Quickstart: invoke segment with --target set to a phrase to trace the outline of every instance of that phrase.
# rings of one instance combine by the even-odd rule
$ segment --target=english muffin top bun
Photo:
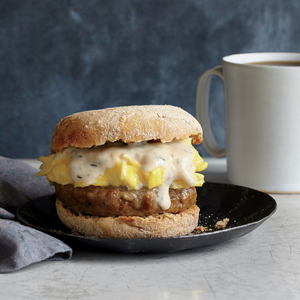
[[[191,115],[181,108],[168,105],[147,105],[143,106],[136,106],[118,107],[80,112],[66,117],[60,121],[55,129],[50,148],[52,153],[60,152],[64,149],[68,147],[90,148],[90,147],[103,145],[107,142],[112,142],[121,141],[125,143],[129,143],[154,140],[158,140],[163,143],[170,142],[174,139],[184,140],[191,137],[193,144],[200,144],[203,139],[202,134],[202,129],[198,121]]]
[[[198,224],[199,208],[196,204],[197,196],[195,186],[201,186],[204,182],[203,174],[196,173],[208,167],[192,144],[199,144],[202,140],[202,127],[193,116],[180,108],[168,105],[146,105],[109,108],[76,113],[61,120],[55,128],[50,148],[51,155],[38,159],[43,162],[37,176],[46,175],[50,183],[55,186],[57,197],[56,205],[58,215],[64,224],[77,233],[100,238],[143,238],[176,236],[190,233]]]

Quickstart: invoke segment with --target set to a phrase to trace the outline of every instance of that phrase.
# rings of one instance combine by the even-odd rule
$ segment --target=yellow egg
[[[163,184],[163,169],[159,167],[160,168],[157,168],[153,169],[150,173],[148,184],[148,188],[150,189],[161,185]]]
[[[128,188],[137,190],[138,188],[138,180],[137,171],[138,171],[136,166],[132,166],[127,163],[124,160],[121,164],[120,169],[120,178],[121,180]]]
[[[114,167],[105,170],[103,175],[98,177],[96,181],[91,185],[100,186],[106,186],[111,185],[116,186],[125,185],[130,189],[134,189],[136,190],[141,188],[141,186],[146,186],[150,189],[162,185],[164,181],[163,169],[160,167],[154,169],[150,172],[144,172],[141,168],[138,162],[133,160],[125,154],[123,154],[117,159],[116,158]],[[69,157],[69,152],[66,151],[62,154],[57,155],[53,154],[47,157],[43,156],[38,159],[42,162],[39,173],[35,176],[41,176],[45,175],[50,182],[55,182],[64,185],[73,184],[77,187],[83,187],[91,184],[92,183],[81,181],[75,183],[71,178],[68,166],[71,160]],[[196,172],[202,171],[207,168],[207,163],[203,161],[203,160],[195,148],[195,156],[193,160],[193,164]],[[189,186],[182,180],[177,180],[172,183],[170,187],[174,189],[188,188]],[[197,173],[194,174],[195,182],[195,186],[202,186],[204,182],[204,175]],[[189,140],[185,141],[190,144]]]
[[[122,185],[122,182],[119,175],[119,166],[116,164],[113,168],[109,169],[106,170],[103,176],[99,177],[98,176],[97,182],[93,185],[100,186],[105,186],[109,185],[118,186]]]

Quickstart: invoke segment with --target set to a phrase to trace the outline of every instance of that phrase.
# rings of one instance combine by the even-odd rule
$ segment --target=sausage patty
[[[171,207],[167,210],[161,209],[156,200],[158,192],[158,188],[148,189],[146,186],[139,190],[129,190],[126,186],[115,187],[111,186],[103,187],[94,186],[80,187],[74,187],[74,185],[61,185],[55,183],[56,194],[62,203],[76,213],[81,213],[89,215],[105,217],[108,216],[146,216],[164,212],[175,213],[182,212],[196,204],[197,193],[195,187],[191,187],[186,189],[170,189],[169,193],[171,201]]]

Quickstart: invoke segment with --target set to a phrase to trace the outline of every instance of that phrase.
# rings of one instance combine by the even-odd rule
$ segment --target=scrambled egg
[[[155,168],[150,172],[143,171],[138,162],[129,158],[125,153],[122,157],[115,158],[115,163],[113,167],[105,170],[104,174],[98,177],[96,182],[93,182],[92,185],[99,186],[106,186],[111,185],[116,186],[125,185],[130,189],[138,189],[142,186],[146,186],[150,189],[155,187],[162,186],[164,178],[163,173],[164,171],[162,167]],[[68,166],[71,161],[68,151],[65,151],[62,155],[56,156],[54,153],[47,157],[43,156],[38,159],[42,162],[40,170],[36,175],[39,176],[47,175],[46,176],[50,183],[55,182],[62,185],[73,184],[77,187],[82,187],[90,185],[90,183],[86,181],[75,182],[71,177],[70,171]],[[204,177],[202,174],[196,173],[202,171],[207,168],[207,163],[203,161],[203,160],[195,148],[195,156],[193,160],[193,164],[195,168],[195,172],[194,176],[195,182],[195,186],[202,186],[204,182]],[[182,180],[175,180],[169,187],[175,189],[187,188],[190,187]],[[189,139],[187,142],[190,144]]]

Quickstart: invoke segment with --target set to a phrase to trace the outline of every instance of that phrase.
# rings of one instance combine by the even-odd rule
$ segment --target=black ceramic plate
[[[63,224],[57,216],[54,203],[57,196],[52,195],[31,201],[19,207],[17,211],[17,217],[22,223],[52,235],[62,240],[74,248],[80,248],[104,251],[112,251],[128,253],[149,252],[172,252],[201,247],[213,246],[244,235],[255,229],[271,216],[276,211],[276,202],[270,195],[251,189],[244,187],[226,184],[216,183],[205,183],[203,187],[197,188],[198,198],[197,203],[200,208],[199,223],[209,229],[202,233],[195,233],[185,236],[166,238],[134,239],[99,239],[75,235]],[[229,221],[225,229],[215,229],[216,222],[225,218],[229,218]]]

